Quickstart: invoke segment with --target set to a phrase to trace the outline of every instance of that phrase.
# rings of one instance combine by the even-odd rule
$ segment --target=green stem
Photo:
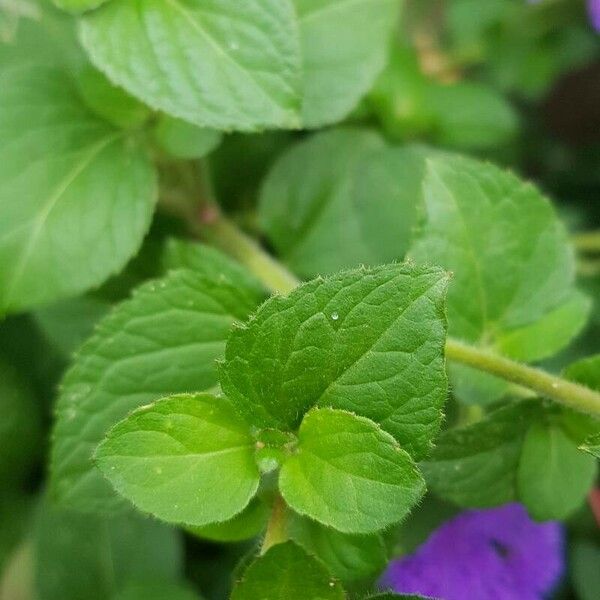
[[[446,341],[446,357],[451,361],[460,363],[491,374],[533,391],[543,396],[556,401],[576,410],[595,415],[600,415],[600,393],[580,385],[506,358],[495,353],[468,345],[450,338]]]
[[[246,235],[237,227],[222,215],[213,207],[206,207],[200,216],[201,224],[200,235],[205,241],[241,262],[267,286],[271,291],[287,294],[299,284],[300,280],[270,255],[262,249],[256,241]]]
[[[593,390],[520,363],[483,349],[468,345],[450,338],[446,342],[446,356],[449,361],[463,364],[488,373],[582,412],[600,416],[600,393]],[[200,220],[199,233],[203,239],[240,261],[273,291],[286,294],[298,286],[301,281],[261,248],[255,241],[249,238],[215,209],[206,207]]]
[[[287,507],[282,497],[277,493],[273,505],[272,510],[261,549],[261,554],[265,554],[272,546],[285,542],[288,538],[287,531]]]
[[[600,253],[600,229],[595,231],[590,231],[577,233],[573,237],[573,242],[577,250],[583,253]]]

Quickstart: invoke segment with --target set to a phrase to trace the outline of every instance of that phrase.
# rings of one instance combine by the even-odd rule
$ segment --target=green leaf
[[[293,0],[297,15],[300,37],[303,73],[301,121],[304,127],[318,127],[341,120],[354,108],[360,99],[371,87],[384,65],[389,40],[397,19],[399,4],[397,0]]]
[[[369,535],[355,535],[342,533],[305,518],[296,516],[288,526],[290,537],[319,558],[325,563],[335,577],[339,578],[344,584],[368,579],[378,574],[385,566],[388,560],[387,550],[381,534]]]
[[[129,0],[112,0],[109,4],[85,16],[80,31],[81,40],[93,63],[111,79],[154,108],[203,127],[219,129],[255,130],[271,127],[289,128],[321,126],[344,118],[368,90],[384,64],[387,43],[394,26],[398,0],[345,1],[341,0],[248,0],[242,4],[233,0],[140,0],[133,6]]]
[[[95,326],[108,312],[111,306],[107,301],[91,296],[84,296],[61,301],[38,309],[34,313],[35,320],[51,343],[66,357],[70,357],[75,350],[92,334]]]
[[[141,287],[130,300],[123,303],[101,322],[96,333],[81,349],[71,370],[66,374],[58,401],[52,460],[52,488],[60,502],[82,510],[111,511],[125,506],[92,463],[91,455],[109,428],[127,415],[130,411],[167,395],[212,388],[218,383],[214,360],[223,355],[226,340],[233,321],[244,319],[260,300],[240,282],[217,280],[188,271],[171,272],[164,280],[151,282]]]
[[[154,136],[160,147],[170,155],[177,158],[188,159],[201,158],[214,150],[220,143],[223,135],[217,130],[199,127],[179,119],[164,115],[159,121],[154,129]]]
[[[452,429],[442,434],[431,457],[420,465],[430,488],[442,497],[464,507],[482,507],[495,506],[518,500],[525,504],[531,516],[539,520],[565,519],[582,503],[593,482],[595,471],[595,461],[577,450],[577,446],[585,432],[598,427],[598,422],[558,407],[544,405],[537,399],[507,405],[490,413],[485,419],[467,427]]]
[[[493,87],[472,81],[463,81],[441,84],[423,72],[416,49],[394,44],[386,67],[369,95],[369,104],[380,121],[386,133],[394,139],[405,141],[416,137],[428,139],[444,146],[467,149],[489,149],[509,142],[517,132],[518,121],[515,111],[503,96]]]
[[[119,128],[134,128],[142,126],[150,115],[150,109],[128,94],[121,88],[115,86],[99,71],[87,64],[78,75],[76,81],[80,95],[90,110],[103,119]]]
[[[531,185],[522,182],[511,174],[491,165],[456,156],[436,155],[427,160],[423,189],[426,208],[425,223],[409,254],[417,261],[439,264],[455,274],[448,293],[449,335],[510,354],[515,349],[516,358],[529,361],[538,360],[554,353],[581,330],[588,311],[587,303],[579,300],[574,305],[574,257],[564,228],[550,203]],[[482,388],[482,400],[491,400],[494,394],[485,397],[486,388]],[[564,319],[557,331],[556,319],[560,317]],[[519,340],[519,345],[510,342],[511,338]]]
[[[450,377],[452,393],[459,398],[460,402],[467,404],[474,404],[482,406],[487,406],[492,405],[507,392],[508,386],[506,381],[471,367],[456,363],[447,363],[447,370]]]
[[[490,28],[500,24],[507,13],[512,8],[503,0],[490,0],[482,5],[475,0],[455,0],[448,8],[447,22],[450,35],[459,48],[471,48],[485,42],[486,34]]]
[[[46,500],[40,508],[34,534],[34,548],[36,557],[35,574],[38,595],[45,600],[65,600],[69,599],[106,600],[130,582],[151,580],[159,585],[179,578],[182,567],[182,545],[177,532],[151,520],[132,514],[110,519],[104,519],[58,509]]]
[[[136,410],[111,429],[95,453],[95,462],[117,491],[142,511],[168,522],[197,526],[226,521],[238,514],[247,506],[258,488],[259,472],[254,460],[254,441],[247,426],[235,413],[223,397],[199,393],[173,396]]]
[[[467,427],[448,430],[438,438],[436,447],[431,457],[420,465],[428,485],[435,493],[461,506],[473,508],[495,506],[517,500],[517,472],[524,438],[531,421],[540,409],[538,400],[507,405],[489,414],[486,419]]]
[[[574,442],[579,445],[580,449],[600,459],[600,421],[589,416],[585,415],[578,415],[576,424],[574,424],[576,431],[570,435]],[[600,354],[598,354],[578,361],[568,366],[564,372],[564,376],[571,380],[596,390],[600,390]],[[566,421],[564,426],[568,427],[572,424]],[[570,414],[571,418],[573,418],[573,414]]]
[[[0,193],[0,263],[6,266],[0,272],[0,312],[21,310],[80,292],[97,285],[122,268],[139,247],[149,227],[156,198],[155,174],[145,154],[119,132],[91,115],[80,103],[66,75],[56,69],[20,66],[4,70],[0,76],[0,175],[3,184]]]
[[[596,457],[596,458],[600,459],[600,433],[597,434],[586,439],[584,443],[580,448]]]
[[[276,159],[289,145],[296,137],[294,133],[288,131],[276,130],[255,135],[239,134],[227,135],[220,147],[211,155],[210,162],[212,183],[215,189],[215,195],[223,208],[233,212],[250,210],[254,216],[261,183]],[[236,165],[235,170],[236,176],[232,177],[232,165]]]
[[[200,596],[195,591],[188,587],[181,584],[169,583],[157,583],[153,581],[144,583],[133,583],[117,593],[111,600],[199,600]]]
[[[326,408],[311,410],[305,417],[300,428],[297,452],[289,458],[281,468],[279,487],[286,502],[297,512],[345,533],[373,533],[401,520],[422,496],[425,490],[424,482],[409,454],[403,450],[393,438],[368,419],[343,411]]]
[[[443,356],[445,333],[443,303],[447,277],[440,269],[404,264],[393,264],[376,268],[348,271],[326,279],[319,278],[297,288],[287,297],[273,297],[261,306],[246,326],[234,329],[227,343],[226,358],[220,369],[221,386],[236,408],[248,422],[261,428],[296,430],[306,410],[316,405],[344,409],[369,418],[393,435],[407,452],[417,458],[427,453],[439,427],[442,407],[446,396],[446,380]]]
[[[98,7],[109,0],[52,0],[53,3],[59,8],[68,12],[74,13],[78,13],[90,10]]]
[[[499,333],[495,347],[502,353],[518,360],[530,360],[549,356],[569,344],[573,337],[573,331],[578,332],[584,329],[588,319],[592,303],[588,297],[578,291],[574,290],[569,298],[555,309],[549,312],[540,319],[529,325],[515,330]]]
[[[580,360],[570,365],[565,370],[565,376],[569,379],[586,386],[592,389],[600,391],[600,354],[599,354]]]
[[[10,365],[0,359],[0,412],[2,416],[0,420],[0,480],[5,488],[11,481],[20,481],[26,477],[38,458],[42,445],[43,436],[40,409],[26,380],[21,379],[17,371]]]
[[[426,101],[434,117],[435,125],[434,139],[439,144],[455,148],[472,149],[482,149],[493,148],[509,142],[515,137],[518,131],[517,114],[507,100],[492,87],[473,82],[460,82],[448,85],[430,84],[427,88]]]
[[[295,127],[299,124],[300,51],[293,8],[288,0],[248,0],[242,3],[236,0],[142,0],[132,3],[128,0],[113,0],[100,9],[84,16],[80,27],[80,38],[93,63],[112,80],[154,108],[204,127],[247,130],[269,127]]]
[[[335,272],[362,264],[376,265],[403,258],[408,247],[417,211],[423,162],[412,150],[388,148],[376,133],[359,129],[337,129],[318,134],[294,146],[282,156],[268,175],[261,194],[259,212],[261,224],[280,257],[294,272],[307,277]]]
[[[386,68],[382,72],[368,96],[368,104],[380,122],[383,130],[391,139],[403,141],[424,137],[435,128],[436,122],[427,98],[431,83],[422,73],[418,55],[414,49],[397,44],[393,44]]]
[[[538,520],[563,520],[584,503],[586,495],[592,486],[596,473],[595,459],[580,452],[559,426],[544,422],[537,421],[531,425],[525,436],[518,472],[518,490],[519,498],[526,506],[530,514]]]
[[[267,297],[265,285],[243,266],[217,250],[209,246],[180,239],[171,238],[166,243],[162,260],[165,270],[184,269],[189,269],[215,280],[223,280],[231,283],[235,283],[244,288],[252,291],[258,301]]]
[[[55,10],[51,3],[40,0],[21,0],[10,4],[4,3],[0,11],[0,67],[4,69],[14,65],[43,64],[56,67],[58,65],[67,66],[73,71],[79,69],[85,61],[85,57],[77,41],[74,20],[68,15]]]
[[[255,497],[246,508],[240,513],[229,520],[221,523],[216,523],[200,527],[190,527],[186,528],[188,532],[202,539],[206,539],[219,542],[235,542],[247,540],[258,536],[266,527],[270,512],[268,504]]]
[[[231,596],[231,600],[300,600],[304,599],[325,600],[344,600],[345,595],[339,583],[331,577],[324,565],[295,543],[288,540],[288,542],[271,547],[266,553],[258,558],[247,568],[242,577],[236,584]]]

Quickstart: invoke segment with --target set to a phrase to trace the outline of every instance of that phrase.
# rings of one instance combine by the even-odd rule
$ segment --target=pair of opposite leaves
[[[400,520],[424,493],[424,482],[414,462],[426,455],[439,428],[446,387],[443,351],[445,337],[444,296],[448,277],[440,269],[407,265],[388,265],[369,270],[361,269],[306,283],[284,298],[275,296],[262,305],[246,326],[235,328],[228,341],[219,377],[227,398],[204,393],[174,396],[137,410],[112,429],[96,453],[97,464],[119,492],[141,509],[168,521],[198,526],[229,520],[245,508],[258,490],[260,473],[256,458],[257,441],[273,430],[297,433],[297,442],[282,463],[278,486],[285,500],[294,510],[345,533],[372,533]]]

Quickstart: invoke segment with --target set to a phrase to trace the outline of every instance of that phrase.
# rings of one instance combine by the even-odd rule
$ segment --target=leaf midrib
[[[487,296],[483,280],[483,276],[474,246],[469,231],[465,217],[455,195],[440,175],[435,167],[434,161],[428,159],[427,164],[429,174],[437,179],[438,183],[442,186],[450,198],[458,216],[463,226],[463,230],[465,234],[464,238],[467,242],[467,248],[469,257],[473,267],[475,276],[477,293],[479,299],[482,330],[480,335],[483,339],[489,327],[489,321],[487,301]]]
[[[184,460],[192,458],[195,459],[209,459],[213,457],[232,453],[253,448],[253,444],[244,444],[246,445],[233,446],[218,450],[213,450],[206,452],[190,452],[183,454],[161,454],[146,456],[118,454],[112,454],[98,458],[108,460],[119,459],[130,459],[148,462],[155,460],[166,460],[173,459]]]
[[[37,219],[35,219],[32,233],[17,260],[17,264],[7,287],[4,300],[4,305],[9,307],[12,296],[17,285],[20,282],[47,220],[69,188],[76,180],[92,163],[97,156],[109,145],[124,135],[120,131],[104,137],[92,146],[89,150],[67,175],[63,178],[56,189],[43,203]]]

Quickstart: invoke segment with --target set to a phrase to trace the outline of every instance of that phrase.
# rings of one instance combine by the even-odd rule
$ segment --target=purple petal
[[[412,555],[391,563],[381,581],[381,586],[402,593],[424,594],[445,600],[464,600],[467,596],[479,600],[538,600],[554,586],[563,570],[563,538],[561,526],[553,522],[540,524],[532,521],[520,504],[511,504],[496,509],[465,512],[444,524]]]
[[[600,0],[588,0],[587,4],[590,21],[596,31],[600,32]]]

